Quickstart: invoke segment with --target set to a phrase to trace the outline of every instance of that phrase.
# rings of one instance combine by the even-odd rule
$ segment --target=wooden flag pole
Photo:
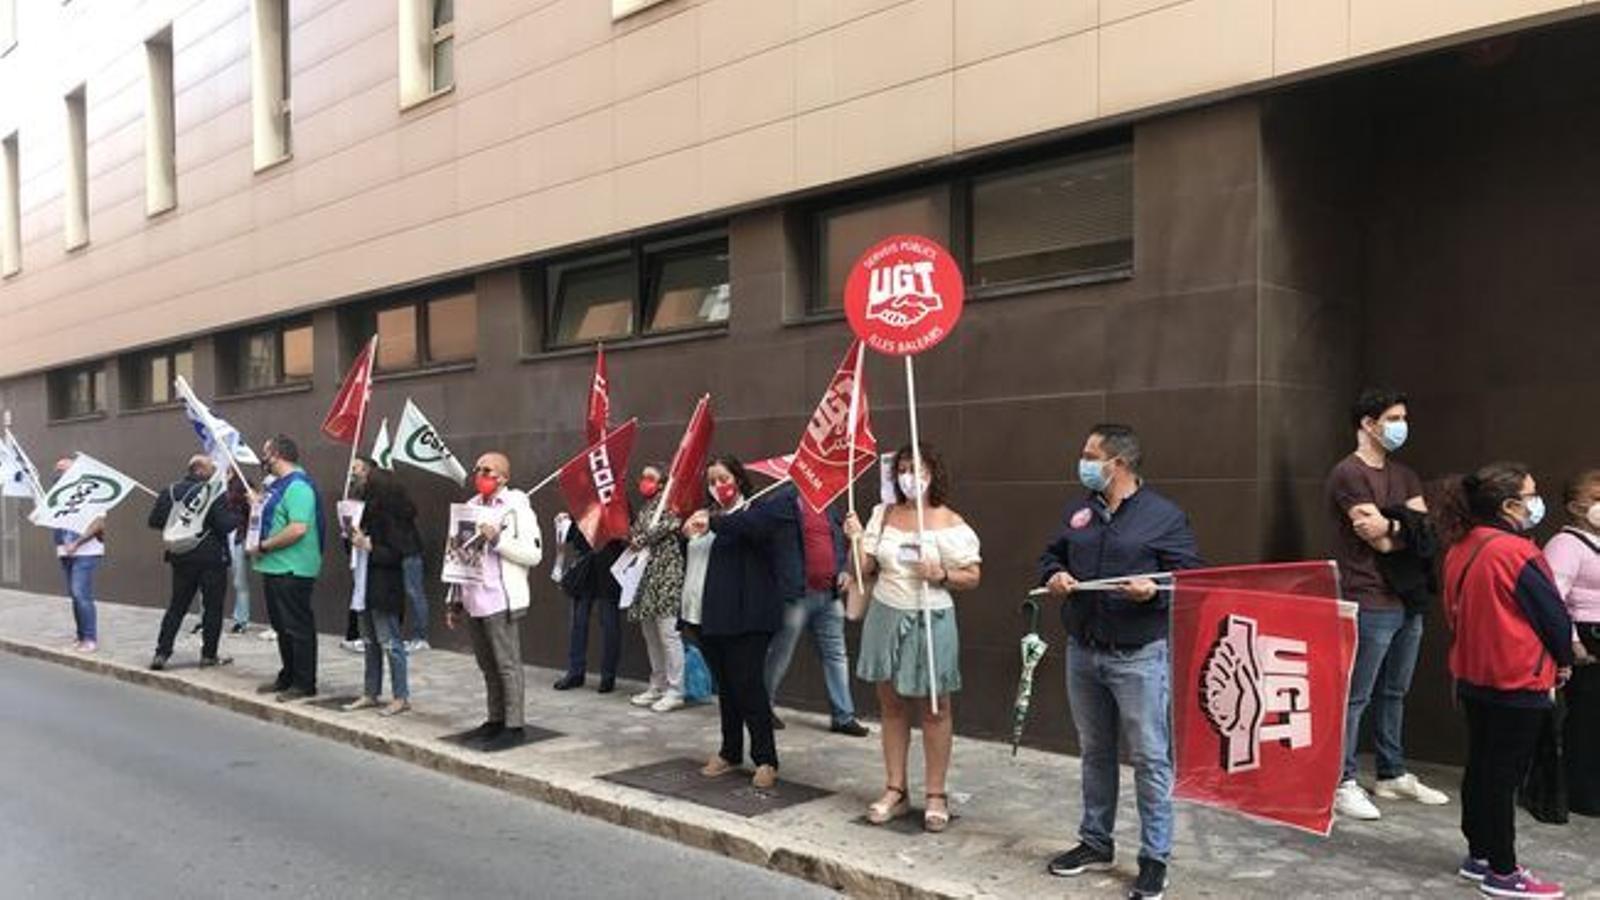
[[[364,392],[356,423],[357,430],[351,445],[351,451],[344,481],[343,499],[348,501],[353,477],[352,471],[363,437],[365,415],[371,399],[371,378],[375,365],[378,341],[376,332],[371,338],[368,347],[366,371],[363,376]]]
[[[920,580],[920,601],[926,642],[929,685],[930,711],[938,716],[938,690],[933,643],[932,620],[928,597],[928,585],[925,577]],[[914,358],[908,354],[905,358],[908,409],[910,421],[910,439],[912,451],[913,477],[920,480],[922,471],[914,373]],[[924,491],[919,489],[915,497],[919,562],[926,562],[922,555],[925,548],[925,516]]]
[[[856,344],[857,348],[855,374],[852,383],[851,395],[848,408],[848,467],[847,508],[850,515],[857,516],[856,500],[854,488],[856,479],[856,442],[859,426],[859,406],[864,363],[865,343],[858,340]],[[853,565],[853,575],[857,590],[865,591],[861,553],[860,534],[851,539],[851,553]]]

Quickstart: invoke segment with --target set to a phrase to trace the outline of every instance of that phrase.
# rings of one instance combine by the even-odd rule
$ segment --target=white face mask
[[[1596,502],[1590,505],[1586,515],[1586,519],[1589,525],[1596,530],[1600,530],[1600,502]]]
[[[926,480],[917,478],[910,472],[902,472],[897,475],[897,482],[901,492],[908,501],[914,501],[922,494],[926,487]]]

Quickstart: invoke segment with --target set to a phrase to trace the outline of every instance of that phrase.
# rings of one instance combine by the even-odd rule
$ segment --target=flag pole
[[[787,476],[762,489],[744,501],[744,506],[748,506],[758,499],[763,497],[784,485],[790,483],[791,479]]]
[[[848,467],[847,510],[852,517],[857,515],[855,490],[856,472],[856,442],[859,425],[859,405],[864,363],[865,344],[858,339],[855,370],[848,409]],[[851,539],[851,552],[855,584],[858,590],[865,591],[861,553],[860,534]]]
[[[939,713],[937,676],[933,644],[931,609],[928,604],[928,585],[925,577],[919,580],[920,590],[920,601],[927,651],[930,709],[935,716]],[[910,438],[912,451],[913,477],[921,480],[922,467],[915,388],[913,357],[908,355],[905,359],[908,409],[910,421]],[[922,555],[925,548],[925,515],[924,492],[918,489],[915,498],[918,540],[918,561],[926,562]]]
[[[376,332],[370,339],[368,347],[366,371],[363,377],[364,391],[356,422],[357,429],[351,444],[351,451],[344,481],[343,499],[348,501],[353,477],[352,470],[363,436],[365,414],[371,398],[371,378],[376,358],[378,336]]]
[[[667,479],[662,490],[662,501],[656,507],[649,526],[649,530],[653,530],[658,526],[671,491],[673,474],[676,470],[685,445],[681,442],[675,453],[667,474]],[[710,394],[706,393],[702,397],[691,415],[690,428],[694,424],[703,405],[709,400]]]
[[[39,480],[37,470],[32,461],[21,448],[20,444],[15,438],[10,429],[11,421],[11,412],[8,408],[4,414],[4,421],[5,437],[9,446],[17,451],[25,465],[26,473],[34,490],[36,503],[42,499],[44,495],[42,484]]]
[[[209,421],[202,421],[202,425],[210,435],[214,445],[220,448],[226,457],[231,470],[238,476],[249,498],[253,502],[256,495],[230,447],[219,438]],[[180,373],[175,378],[175,388],[187,399],[191,398],[198,400],[191,387]]]

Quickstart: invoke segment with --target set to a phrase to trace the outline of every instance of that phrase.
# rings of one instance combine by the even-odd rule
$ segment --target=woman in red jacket
[[[1553,691],[1571,675],[1571,624],[1546,561],[1526,534],[1542,520],[1545,508],[1529,470],[1519,463],[1491,463],[1451,486],[1441,510],[1440,535],[1448,546],[1443,568],[1445,613],[1453,634],[1448,662],[1469,730],[1468,757],[1462,780],[1462,828],[1469,850],[1459,869],[1460,876],[1479,882],[1481,892],[1490,896],[1563,898],[1562,886],[1541,879],[1517,863],[1514,844],[1515,793],[1530,765],[1543,716],[1553,704]]]

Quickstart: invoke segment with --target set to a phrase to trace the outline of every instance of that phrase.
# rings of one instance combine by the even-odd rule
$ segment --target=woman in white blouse
[[[920,719],[924,741],[926,784],[925,830],[942,832],[950,820],[945,781],[953,739],[952,700],[960,686],[958,633],[952,591],[975,589],[980,579],[979,537],[947,503],[949,478],[939,452],[925,443],[921,448],[922,471],[915,473],[911,446],[902,447],[895,456],[896,504],[876,506],[865,528],[853,515],[845,519],[845,533],[862,544],[863,576],[869,579],[871,602],[864,621],[857,668],[858,678],[874,683],[881,713],[886,779],[885,793],[867,809],[869,822],[880,825],[909,812],[906,776],[913,708]],[[930,679],[926,630],[921,619],[924,603],[932,618],[933,672]],[[923,497],[925,528],[919,541],[915,497]],[[934,714],[928,699],[930,682],[937,681],[938,713]]]

